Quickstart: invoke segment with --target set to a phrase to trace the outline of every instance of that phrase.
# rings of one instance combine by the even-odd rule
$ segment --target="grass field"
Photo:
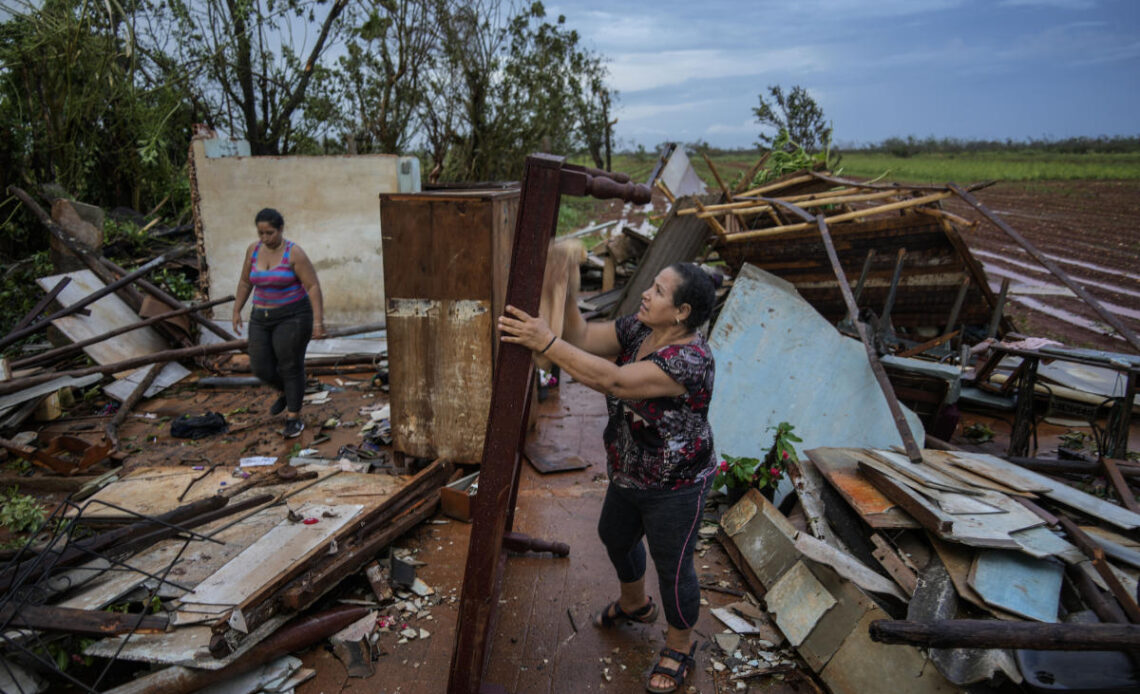
[[[954,154],[922,153],[904,157],[883,153],[856,151],[843,153],[836,173],[859,179],[878,179],[906,183],[971,183],[993,180],[1025,183],[1072,180],[1140,180],[1140,153],[1114,154],[1099,153],[1071,154],[1027,150],[1022,152],[996,151]],[[585,198],[564,197],[560,211],[559,231],[565,233],[587,226],[605,216],[608,203]],[[728,186],[732,187],[761,156],[757,151],[737,151],[710,155],[714,167]],[[646,181],[656,163],[657,155],[653,153],[620,153],[612,158],[612,170],[629,174],[634,181]],[[716,181],[705,159],[698,154],[690,157],[696,172],[713,191],[717,190]],[[591,161],[581,158],[570,158],[576,164],[592,165]]]
[[[844,175],[861,178],[873,178],[885,175],[886,180],[917,183],[972,182],[997,179],[1005,181],[1087,180],[1116,180],[1140,178],[1140,154],[1063,154],[1039,152],[984,152],[960,154],[925,153],[907,157],[899,157],[884,153],[851,152],[843,154],[840,169]]]
[[[1005,181],[1095,180],[1140,179],[1140,153],[1114,154],[1062,154],[1046,152],[984,152],[953,154],[922,153],[904,157],[883,153],[853,151],[843,152],[839,168],[840,174],[860,178],[882,178],[892,181],[919,183],[969,182],[999,179]],[[729,185],[743,172],[756,162],[761,154],[751,151],[712,154],[714,166]],[[620,154],[613,157],[613,170],[629,173],[635,180],[645,180],[655,164],[655,155]],[[702,156],[690,157],[699,176],[712,186],[716,184]]]

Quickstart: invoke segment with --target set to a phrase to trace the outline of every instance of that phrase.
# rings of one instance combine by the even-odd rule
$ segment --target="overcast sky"
[[[616,134],[622,146],[702,139],[720,147],[752,146],[760,129],[751,113],[769,84],[805,86],[835,125],[835,140],[842,145],[873,143],[895,136],[1001,139],[1140,134],[1140,0],[625,0],[577,0],[545,3],[549,16],[564,14],[589,47],[608,57],[613,86],[620,91]]]

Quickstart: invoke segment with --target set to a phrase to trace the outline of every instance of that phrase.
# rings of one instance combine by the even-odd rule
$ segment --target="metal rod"
[[[189,253],[191,249],[185,246],[156,257],[133,272],[128,273],[116,281],[101,288],[72,304],[46,317],[37,323],[16,331],[12,332],[0,339],[0,350],[20,339],[45,329],[55,320],[76,313],[85,307],[123,287],[128,285],[168,262]]]
[[[950,184],[950,189],[1026,250],[1034,258],[1084,301],[1123,337],[1135,350],[1140,351],[1140,337],[1126,326],[1118,317],[1107,310],[1081,286],[1077,283],[1054,262],[1046,256],[999,217],[993,213],[969,193],[954,184]]]
[[[865,258],[860,275],[853,294],[853,302],[857,305],[861,297],[862,292],[872,264],[874,253],[874,249],[869,249]],[[853,322],[858,319],[856,315],[849,315],[850,320]]]
[[[200,303],[177,310],[171,311],[125,326],[115,329],[109,332],[12,362],[13,368],[21,368],[50,361],[56,358],[76,352],[87,346],[101,342],[125,333],[140,329],[159,322],[188,313],[205,309],[216,305],[233,301],[234,297],[230,295],[216,300]]]

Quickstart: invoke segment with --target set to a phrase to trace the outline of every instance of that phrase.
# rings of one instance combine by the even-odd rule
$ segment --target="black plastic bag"
[[[178,438],[197,439],[229,431],[228,426],[222,414],[208,411],[205,415],[197,416],[183,415],[171,422],[171,436]]]

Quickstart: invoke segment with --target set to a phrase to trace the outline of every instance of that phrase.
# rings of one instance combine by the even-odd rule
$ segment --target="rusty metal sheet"
[[[792,645],[797,647],[805,641],[822,617],[837,604],[836,600],[816,578],[802,561],[797,561],[782,577],[773,584],[764,598],[769,612],[773,615],[777,625]]]

